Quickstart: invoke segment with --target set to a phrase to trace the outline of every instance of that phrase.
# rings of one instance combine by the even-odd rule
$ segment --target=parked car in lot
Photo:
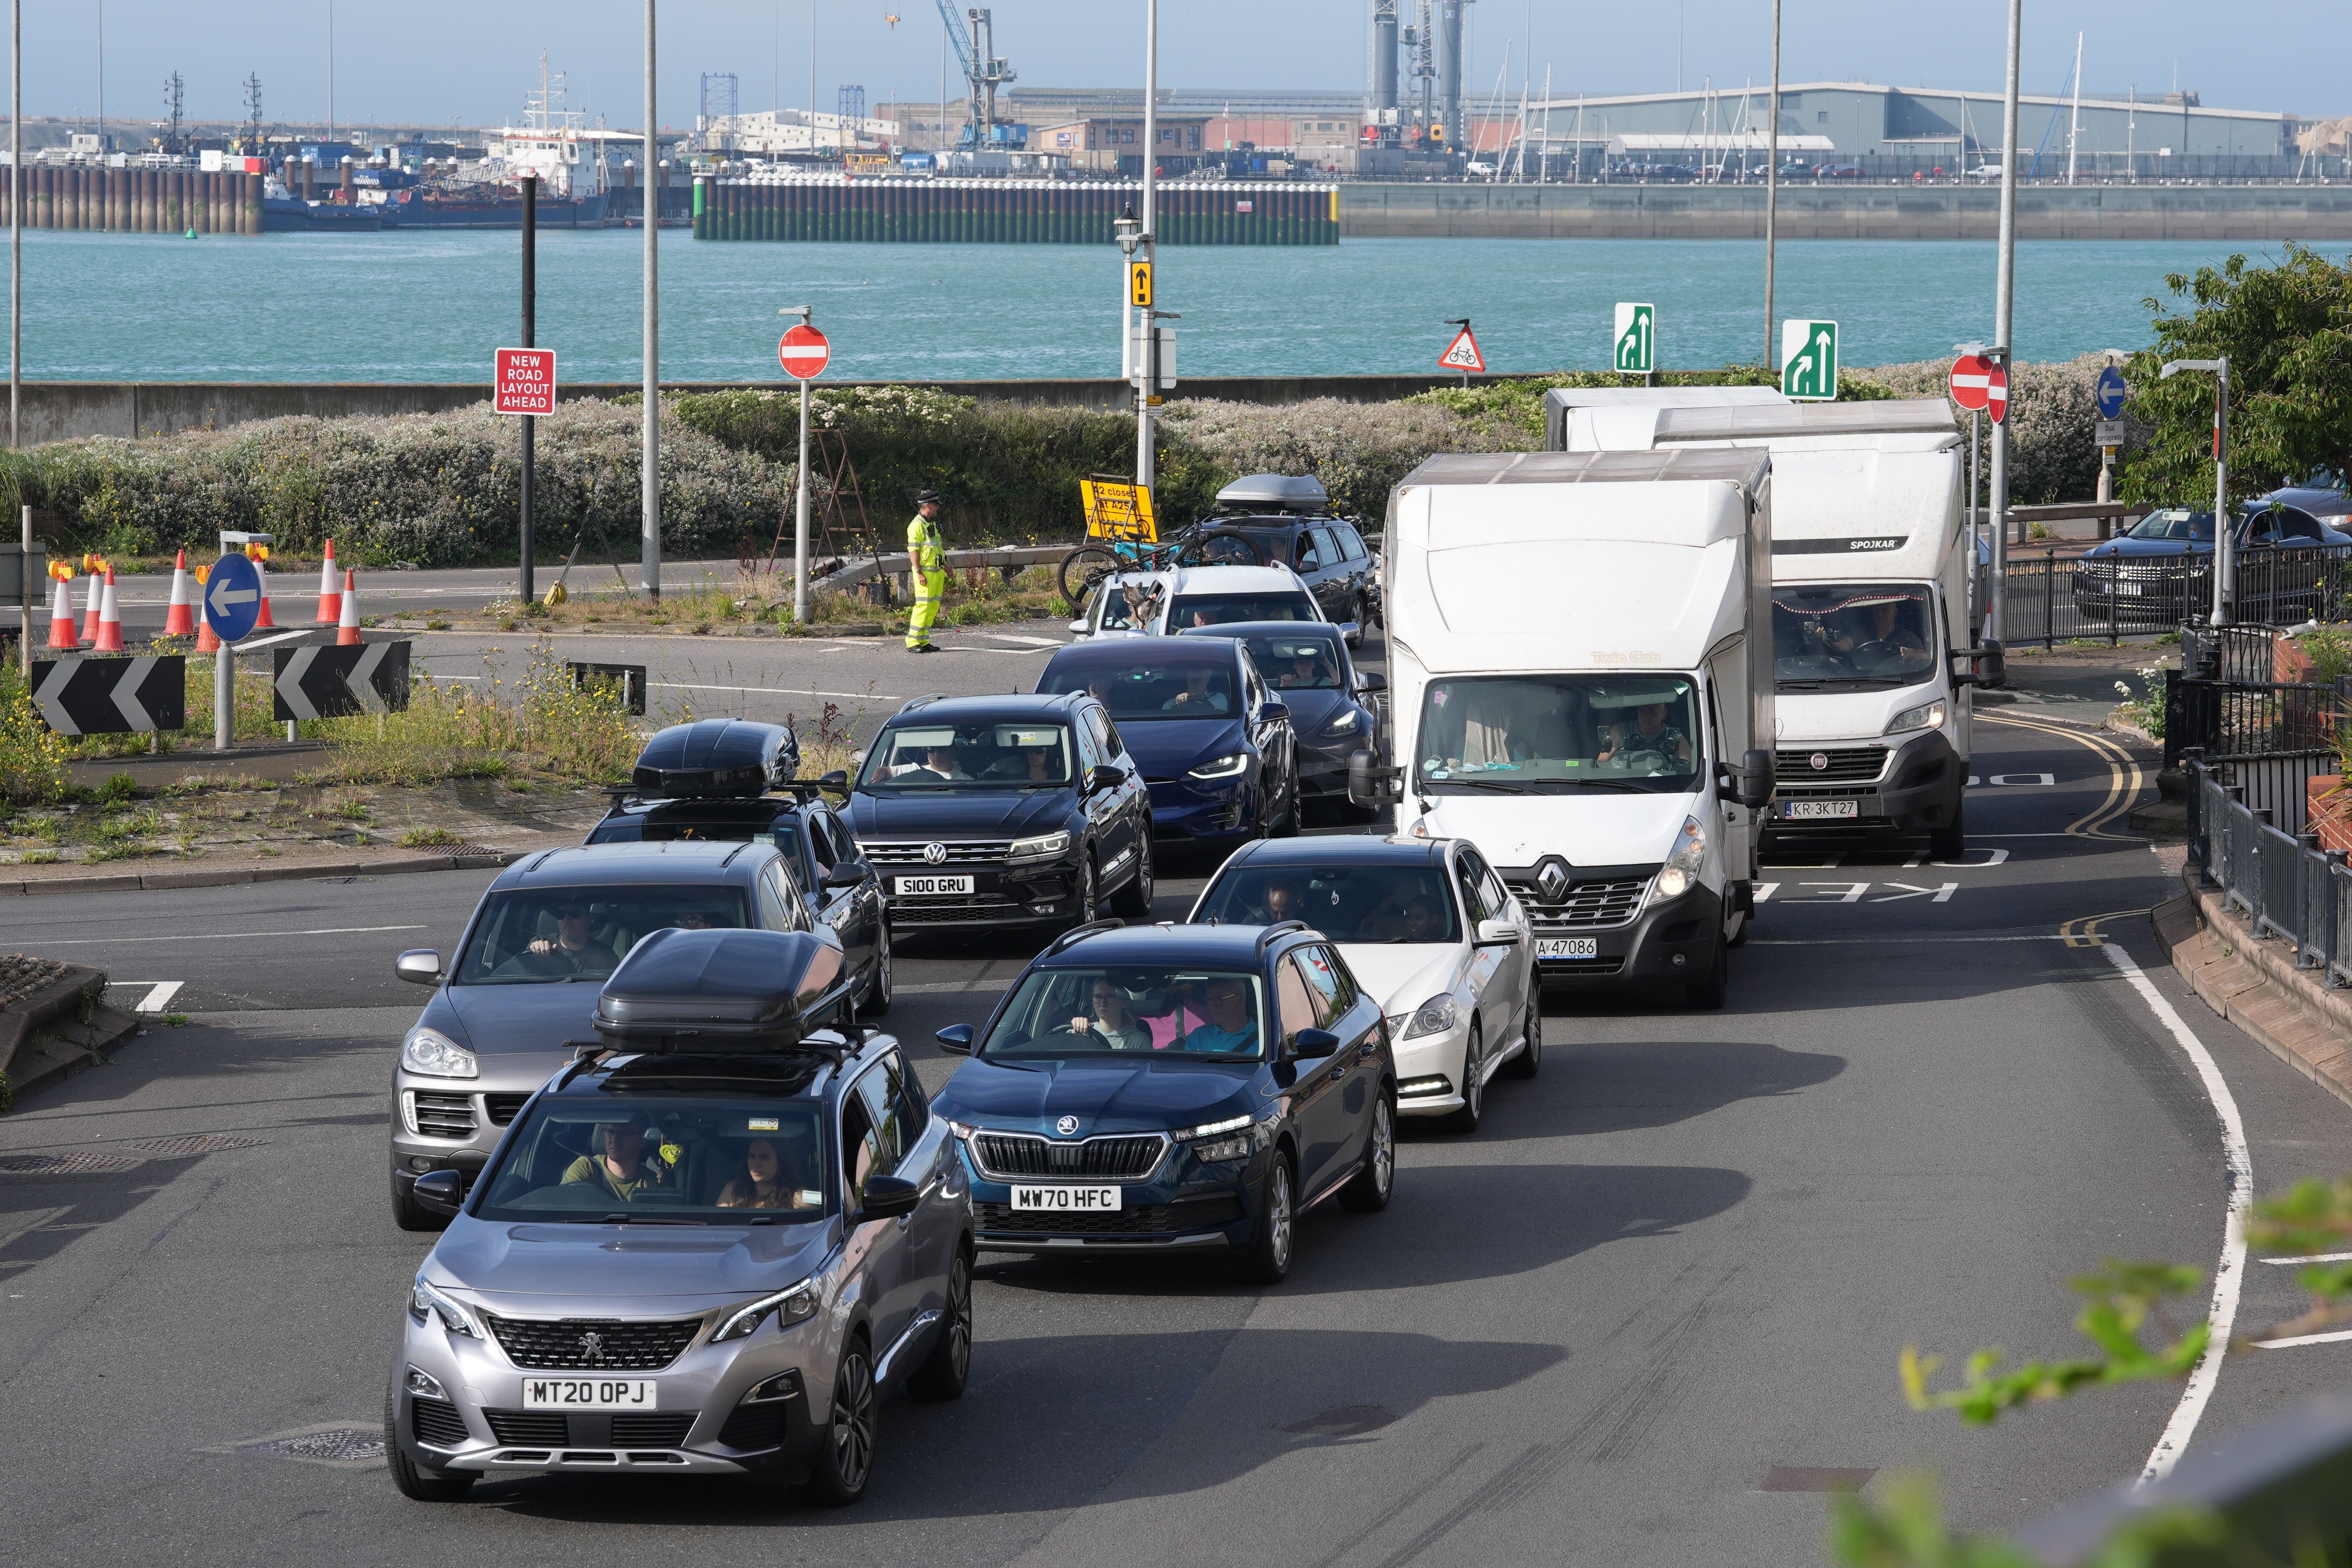
[[[1355,806],[1347,797],[1349,761],[1354,752],[1367,748],[1384,756],[1387,748],[1372,702],[1374,694],[1387,689],[1384,674],[1357,669],[1337,626],[1286,622],[1226,624],[1182,630],[1186,637],[1224,637],[1242,643],[1261,676],[1288,710],[1297,759],[1297,781],[1302,805],[1318,801],[1331,805],[1343,820],[1368,821],[1381,813]]]
[[[890,922],[898,931],[1022,925],[1068,926],[1093,921],[1108,909],[1137,918],[1149,913],[1154,885],[1152,805],[1139,765],[1102,703],[1080,688],[1052,696],[1043,687],[1031,696],[915,700],[899,708],[867,748],[845,811],[860,854],[886,880]]]
[[[2149,513],[2126,533],[2091,547],[2074,562],[2071,584],[2076,615],[2083,619],[2170,625],[2211,607],[2215,531],[2212,511],[2168,507]],[[2341,601],[2352,549],[2352,534],[2323,521],[2315,512],[2277,498],[2291,493],[2343,503],[2332,491],[2279,492],[2242,505],[2234,519],[2234,579],[2240,616],[2277,624],[2295,623]]]
[[[1393,1187],[1396,1079],[1386,1019],[1327,938],[1296,921],[1266,926],[1151,926],[1069,933],[1034,960],[979,1030],[959,1024],[939,1033],[944,1049],[971,1056],[938,1095],[935,1110],[953,1123],[971,1174],[977,1245],[985,1251],[1233,1255],[1251,1280],[1276,1284],[1291,1268],[1298,1215],[1330,1195],[1358,1213],[1386,1208]]]
[[[1244,621],[1324,621],[1328,618],[1306,585],[1288,566],[1213,565],[1113,574],[1097,588],[1085,615],[1070,623],[1070,630],[1082,639],[1168,635],[1185,626]]]
[[[848,776],[841,772],[814,782],[793,781],[800,752],[791,729],[737,719],[714,719],[664,728],[649,741],[635,764],[631,790],[614,792],[610,808],[584,840],[589,844],[696,840],[772,842],[784,856],[786,874],[812,919],[839,935],[848,960],[860,1017],[886,1016],[891,998],[891,944],[881,877],[858,853],[852,833],[824,798],[825,788],[845,795]]]
[[[417,1500],[454,1500],[481,1479],[530,1472],[754,1477],[806,1484],[815,1500],[838,1506],[860,1497],[873,1470],[878,1401],[898,1387],[933,1400],[959,1397],[968,1378],[971,1342],[971,1211],[962,1162],[892,1037],[812,1029],[846,994],[838,945],[812,933],[670,930],[642,942],[593,996],[604,1051],[583,1054],[530,1099],[469,1191],[457,1169],[438,1169],[417,1184],[417,1197],[448,1224],[413,1280],[385,1405],[386,1459],[399,1490]]]
[[[1352,976],[1381,1000],[1395,1058],[1401,1116],[1441,1118],[1448,1131],[1475,1132],[1482,1119],[1486,1084],[1497,1074],[1532,1078],[1541,1066],[1542,1035],[1534,942],[1526,914],[1474,846],[1461,840],[1349,837],[1245,845],[1225,862],[1186,917],[1192,924],[1261,924],[1296,918],[1333,939]]]
[[[1360,640],[1360,627],[1378,616],[1379,604],[1374,556],[1353,520],[1333,512],[1324,486],[1311,476],[1250,475],[1220,489],[1213,511],[1202,525],[1247,536],[1257,548],[1265,564],[1290,567],[1314,597],[1324,619],[1358,627],[1348,638],[1351,647]]]
[[[1811,168],[1811,176],[1816,179],[1857,179],[1861,177],[1861,170],[1858,164],[1852,163],[1824,163],[1816,164]]]
[[[1087,694],[1102,704],[1118,727],[1149,788],[1152,835],[1161,840],[1190,840],[1217,847],[1297,831],[1299,810],[1298,763],[1290,708],[1265,679],[1241,643],[1227,637],[1070,644],[1055,651],[1038,679],[1039,694]]]
[[[784,855],[772,843],[670,840],[599,845],[537,853],[502,870],[484,893],[447,962],[434,949],[405,952],[395,962],[398,976],[436,989],[402,1043],[392,1084],[390,1187],[394,1218],[404,1230],[437,1229],[440,1219],[418,1205],[412,1191],[420,1174],[437,1170],[478,1173],[529,1096],[572,1058],[572,1042],[588,1037],[597,989],[642,937],[665,927],[814,931],[839,954],[839,935],[817,924],[793,887]],[[845,987],[839,1006],[848,1009],[856,993]]]

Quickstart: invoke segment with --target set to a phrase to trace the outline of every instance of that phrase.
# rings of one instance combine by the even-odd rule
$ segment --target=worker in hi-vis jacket
[[[938,491],[925,489],[917,495],[917,515],[909,521],[907,536],[911,581],[915,589],[915,601],[908,622],[905,646],[909,652],[928,654],[937,651],[929,636],[939,618],[945,587],[945,563],[942,542],[937,521],[941,506]]]

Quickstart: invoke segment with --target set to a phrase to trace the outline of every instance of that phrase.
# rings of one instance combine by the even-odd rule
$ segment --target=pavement
[[[2198,1388],[2138,1384],[2029,1409],[1984,1432],[1906,1407],[1895,1367],[1906,1343],[1958,1359],[1981,1344],[2032,1357],[2082,1353],[2064,1281],[2111,1257],[2222,1263],[2231,1154],[2217,1095],[2227,1099],[2261,1192],[2345,1169],[2349,1110],[2203,1005],[2169,966],[2145,912],[2177,891],[2179,850],[2116,833],[2126,768],[2078,732],[2010,710],[1979,721],[1968,856],[1938,865],[1901,847],[1825,841],[1776,850],[1721,1013],[1684,1012],[1644,998],[1551,998],[1542,1075],[1498,1085],[1475,1137],[1408,1131],[1389,1212],[1307,1215],[1291,1279],[1261,1291],[1200,1260],[988,1259],[979,1274],[973,1382],[956,1405],[887,1405],[876,1482],[858,1508],[832,1514],[734,1482],[528,1479],[482,1486],[456,1506],[401,1500],[373,1448],[404,1291],[431,1239],[394,1229],[384,1199],[386,1091],[395,1045],[424,997],[391,975],[397,951],[451,946],[488,869],[12,900],[0,905],[0,945],[105,967],[119,1006],[189,1014],[0,1121],[0,1154],[86,1155],[76,1172],[0,1174],[0,1430],[16,1559],[42,1563],[463,1561],[728,1563],[761,1559],[1000,1564],[1291,1563],[1328,1568],[1516,1563],[1738,1565],[1821,1563],[1825,1472],[1933,1468],[1962,1527],[2011,1527],[2140,1470],[2164,1440],[2205,1449],[2352,1369],[2347,1343],[2231,1355]],[[903,942],[893,1026],[930,1088],[953,1070],[932,1032],[982,1017],[1035,944],[986,934]],[[1026,677],[1029,655],[926,659],[920,680],[845,652],[832,689],[903,691]],[[2300,1310],[2289,1269],[2228,1258],[2242,1332]],[[1181,918],[1209,868],[1166,866],[1155,914]]]

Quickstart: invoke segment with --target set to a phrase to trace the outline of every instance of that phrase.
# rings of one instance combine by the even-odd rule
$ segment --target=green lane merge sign
[[[1834,401],[1838,385],[1838,326],[1835,321],[1783,320],[1781,331],[1782,392],[1789,399],[1802,401]]]
[[[1655,370],[1655,330],[1654,305],[1647,303],[1618,302],[1615,306],[1613,366],[1617,373],[1648,374]]]

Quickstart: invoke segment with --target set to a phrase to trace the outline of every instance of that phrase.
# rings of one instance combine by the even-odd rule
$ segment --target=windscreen
[[[520,984],[604,980],[638,939],[657,929],[744,929],[751,925],[742,891],[731,887],[627,885],[617,887],[563,887],[518,889],[490,894],[454,972],[452,984]]]
[[[1773,590],[1776,687],[1782,691],[1851,689],[1916,685],[1933,678],[1937,667],[1933,595],[1924,584],[1777,584]]]
[[[826,1182],[824,1123],[818,1105],[753,1099],[606,1093],[593,1100],[541,1096],[504,1142],[478,1215],[495,1221],[604,1222],[614,1216],[689,1223],[740,1223],[767,1215],[791,1223],[822,1218],[838,1184]]]
[[[1441,868],[1424,864],[1247,868],[1224,871],[1206,892],[1194,922],[1261,925],[1298,919],[1344,943],[1452,943],[1461,939],[1455,909]]]
[[[1335,689],[1340,688],[1342,664],[1337,637],[1326,635],[1304,632],[1296,636],[1275,637],[1254,635],[1241,639],[1260,673],[1269,685],[1281,689]]]
[[[1171,631],[1198,626],[1249,622],[1286,621],[1312,622],[1318,619],[1312,599],[1303,592],[1273,592],[1263,594],[1208,594],[1179,595],[1172,602],[1168,626]]]
[[[1101,701],[1114,719],[1121,721],[1228,717],[1239,712],[1236,672],[1229,656],[1213,660],[1198,657],[1181,662],[1139,651],[1130,662],[1088,661],[1084,668],[1066,668],[1048,671],[1039,683],[1041,694],[1086,690]],[[1150,647],[1128,643],[1120,647]]]
[[[584,840],[589,844],[689,840],[772,843],[790,855],[798,853],[792,819],[768,811],[755,816],[744,814],[698,813],[674,806],[641,812],[625,812],[601,819]]]
[[[1127,1053],[1161,1053],[1184,1058],[1256,1059],[1265,1054],[1262,987],[1257,976],[1247,973],[1165,967],[1055,968],[1031,971],[1003,1012],[977,1054],[984,1059],[1013,1061]]]
[[[1694,681],[1689,677],[1662,673],[1476,678],[1432,680],[1424,693],[1415,773],[1418,787],[1429,794],[1565,794],[1594,789],[1637,793],[1682,793],[1696,788],[1704,758],[1703,733]]]
[[[2189,542],[2211,542],[2215,537],[2211,512],[2191,512],[2183,509],[2165,509],[2150,513],[2132,528],[2125,537],[2138,540]]]
[[[1148,628],[1157,617],[1160,600],[1165,591],[1164,584],[1148,578],[1124,582],[1112,580],[1097,590],[1105,596],[1099,630],[1132,630]]]
[[[1055,722],[917,722],[886,728],[868,750],[857,788],[873,793],[982,787],[1021,788],[1065,785],[1072,777],[1072,748],[1067,726]]]

